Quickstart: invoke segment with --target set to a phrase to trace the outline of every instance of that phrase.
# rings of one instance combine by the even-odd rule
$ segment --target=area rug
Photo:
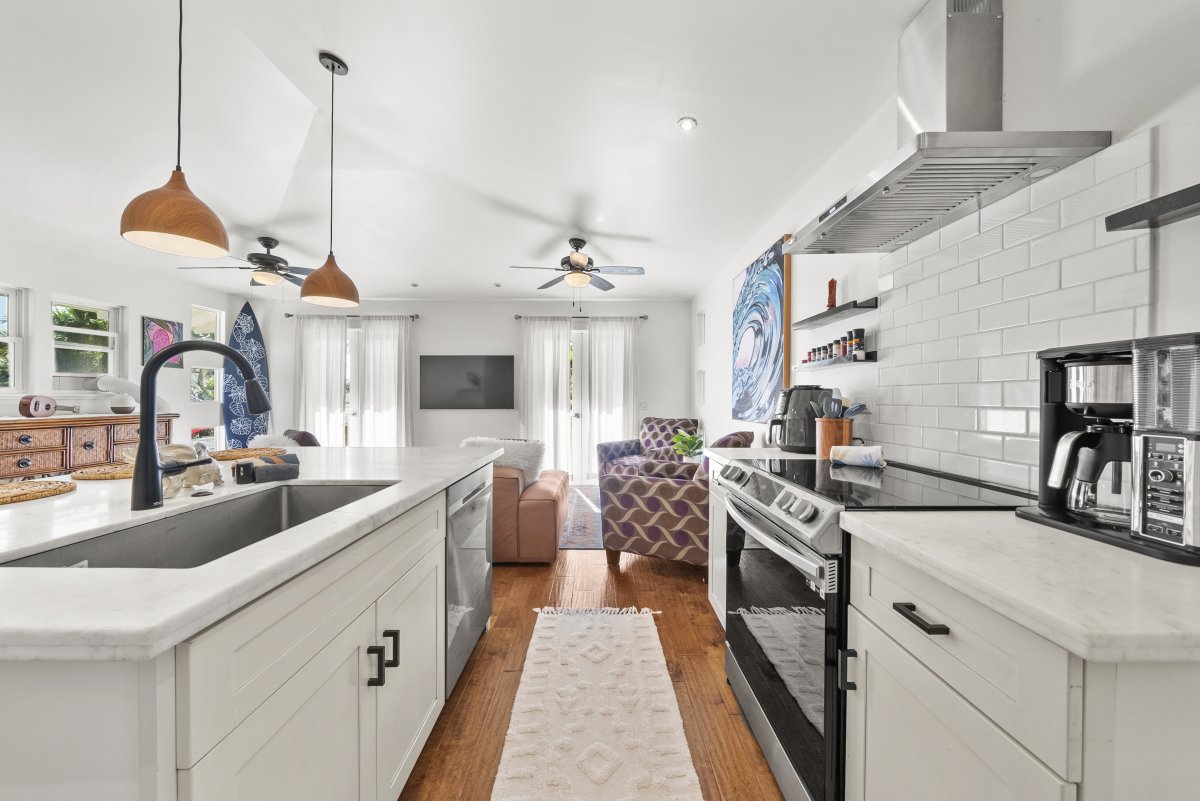
[[[544,609],[540,612],[525,660],[491,801],[704,801],[683,730],[682,721],[651,610],[632,609]]]
[[[567,519],[560,537],[560,549],[603,549],[600,509],[599,487],[595,485],[571,486]]]
[[[824,661],[825,616],[823,610],[813,607],[753,607],[749,609],[739,609],[732,613],[741,616],[752,635],[781,677],[789,693],[795,698],[807,720],[820,732],[824,731],[825,666]],[[806,655],[800,658],[797,653]]]

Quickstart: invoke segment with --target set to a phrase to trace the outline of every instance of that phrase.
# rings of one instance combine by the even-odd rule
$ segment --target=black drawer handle
[[[22,458],[17,462],[17,466],[22,469],[25,469],[31,467],[33,463],[31,459],[27,458]]]
[[[929,622],[916,613],[916,604],[909,602],[897,602],[892,605],[895,611],[927,635],[950,635],[950,628],[944,624]]]
[[[368,679],[367,686],[383,686],[386,680],[385,671],[385,650],[384,646],[373,645],[366,648],[368,655],[373,655],[376,660],[376,676]]]
[[[856,649],[843,649],[838,652],[838,688],[843,691],[853,691],[857,690],[857,686],[856,682],[847,680],[848,670],[848,659],[858,657]]]
[[[88,451],[95,449],[96,446],[94,441],[89,440],[83,443],[83,448]]]
[[[399,656],[399,643],[400,631],[393,629],[383,631],[383,636],[391,640],[392,648],[392,656],[384,662],[385,667],[392,668],[398,667],[400,663]]]
[[[27,445],[32,444],[33,440],[32,436],[28,434],[23,434],[18,437],[18,442],[23,445]]]

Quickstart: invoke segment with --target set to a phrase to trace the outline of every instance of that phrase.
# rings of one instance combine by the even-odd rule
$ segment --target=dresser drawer
[[[111,461],[112,448],[109,438],[109,426],[82,426],[70,428],[70,464],[72,468],[89,465],[105,464]]]
[[[936,579],[855,538],[851,551],[850,603],[1054,771],[1069,781],[1079,781],[1082,721],[1082,660]]]
[[[7,477],[37,474],[53,474],[65,472],[67,465],[67,455],[64,449],[49,451],[40,451],[25,453],[10,453],[0,454],[0,477]]]
[[[140,426],[136,423],[121,423],[113,426],[113,440],[117,443],[136,443],[139,439]],[[156,426],[156,440],[161,441],[168,440],[169,423],[165,421],[159,421]]]
[[[66,443],[66,433],[64,428],[46,428],[40,429],[5,431],[0,431],[0,451],[27,450],[38,450],[64,447]]]

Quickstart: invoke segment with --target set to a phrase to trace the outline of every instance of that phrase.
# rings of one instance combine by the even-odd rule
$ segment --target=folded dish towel
[[[887,463],[883,456],[881,446],[832,446],[829,455],[830,461],[836,466],[850,466],[880,468],[886,467]]]
[[[299,478],[299,464],[285,463],[282,464],[256,464],[254,470],[254,483],[262,483]]]

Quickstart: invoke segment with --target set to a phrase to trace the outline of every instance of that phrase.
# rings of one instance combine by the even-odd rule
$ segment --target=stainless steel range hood
[[[903,33],[899,47],[898,136],[901,150],[784,243],[786,253],[848,253],[891,252],[1112,144],[1110,131],[1025,132],[999,130],[1002,115],[1003,33],[1003,0],[931,0]]]

